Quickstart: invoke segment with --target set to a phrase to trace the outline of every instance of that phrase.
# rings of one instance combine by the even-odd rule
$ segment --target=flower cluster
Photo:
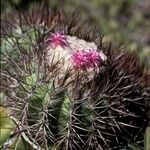
[[[73,52],[70,58],[72,63],[73,67],[81,69],[90,68],[98,67],[99,64],[101,60],[101,57],[99,52],[94,50],[82,51],[76,50],[78,51]]]

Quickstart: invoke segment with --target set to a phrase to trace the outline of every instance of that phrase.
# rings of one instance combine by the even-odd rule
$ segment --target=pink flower
[[[94,50],[90,50],[86,51],[77,51],[73,52],[70,58],[73,66],[75,68],[81,69],[90,68],[98,67],[99,64],[101,59],[99,52],[98,52]]]
[[[90,51],[86,51],[84,55],[85,55],[87,62],[87,66],[90,67],[94,67],[98,66],[98,65],[100,62],[100,56],[98,52],[94,50],[88,50]]]
[[[51,43],[54,47],[61,46],[62,46],[62,47],[67,45],[68,44],[66,38],[67,37],[63,34],[58,32],[54,33],[53,32],[47,41]]]
[[[85,52],[80,51],[82,52],[78,51],[75,51],[77,52],[73,52],[70,58],[73,66],[76,68],[84,69],[86,66],[86,62],[87,64],[86,60],[87,61],[85,56],[84,53]]]

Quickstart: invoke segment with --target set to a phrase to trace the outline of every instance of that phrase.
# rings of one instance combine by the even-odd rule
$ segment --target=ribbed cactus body
[[[143,79],[144,74],[143,69],[140,65],[136,55],[124,51],[120,51],[104,44],[99,36],[95,33],[87,35],[89,30],[79,25],[73,20],[66,21],[61,13],[50,10],[44,7],[39,9],[35,8],[31,11],[19,14],[15,13],[15,19],[4,17],[6,26],[2,26],[2,80],[2,89],[8,99],[1,103],[9,108],[12,116],[16,121],[17,125],[14,130],[14,139],[17,135],[24,140],[35,149],[78,150],[94,150],[119,149],[127,147],[128,143],[136,143],[139,147],[143,147],[143,135],[147,124],[146,109],[146,105],[145,101],[148,99],[148,95],[144,94],[145,90]],[[17,129],[22,130],[21,134],[15,133]]]

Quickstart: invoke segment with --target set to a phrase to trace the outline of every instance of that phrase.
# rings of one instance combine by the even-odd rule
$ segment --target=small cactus
[[[21,139],[25,140],[33,149],[54,149],[58,150],[62,149],[71,150],[79,149],[84,150],[93,150],[120,149],[129,143],[136,143],[139,147],[143,147],[143,135],[147,124],[146,109],[146,104],[145,99],[149,98],[145,93],[145,88],[143,80],[144,72],[135,54],[131,54],[125,51],[113,50],[113,47],[107,46],[102,43],[102,39],[93,34],[87,36],[87,32],[85,28],[76,24],[75,20],[65,20],[62,13],[47,9],[45,6],[40,8],[32,8],[32,11],[15,13],[15,18],[11,14],[4,17],[1,35],[2,35],[2,89],[7,98],[1,105],[9,107],[10,112],[13,119],[16,123],[13,134],[13,138],[17,136]],[[19,130],[20,135],[15,131]],[[14,142],[16,149],[18,147]]]

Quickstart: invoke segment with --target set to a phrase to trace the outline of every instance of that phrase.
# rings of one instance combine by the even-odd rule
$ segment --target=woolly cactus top
[[[106,60],[106,57],[102,51],[98,50],[98,48],[94,42],[88,42],[82,39],[78,39],[77,37],[73,36],[66,35],[58,32],[54,33],[53,32],[47,40],[48,44],[47,51],[48,56],[48,60],[50,64],[56,64],[58,63],[60,68],[65,71],[68,67],[74,69],[87,70],[89,69],[98,67],[100,64],[100,62]]]

